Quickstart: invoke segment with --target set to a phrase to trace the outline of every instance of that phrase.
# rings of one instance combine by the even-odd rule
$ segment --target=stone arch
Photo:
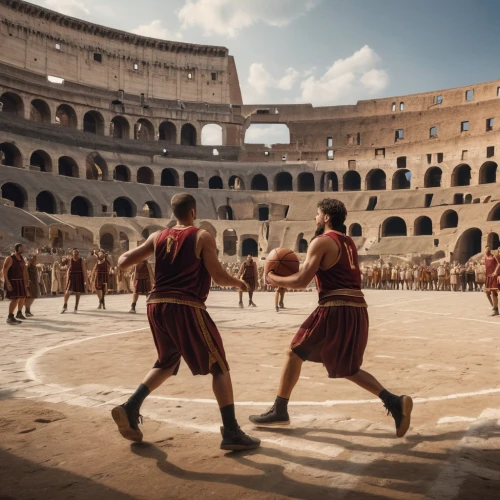
[[[184,173],[184,187],[187,188],[198,188],[199,180],[198,181],[198,176],[195,172],[188,171]]]
[[[119,197],[114,200],[113,205],[113,211],[116,213],[117,217],[136,217],[136,207],[134,203],[130,199],[126,197]]]
[[[268,221],[269,219],[269,206],[267,205],[259,205],[258,208],[259,217],[259,221]]]
[[[308,243],[306,239],[304,237],[304,233],[301,233],[298,235],[296,247],[298,253],[307,253],[308,247]]]
[[[62,104],[57,107],[56,113],[56,122],[63,126],[75,129],[79,128],[78,127],[78,122],[76,113],[73,107],[66,104]]]
[[[121,116],[116,116],[112,118],[110,125],[110,136],[116,139],[130,139],[130,125],[128,121],[125,117]]]
[[[275,175],[274,182],[274,191],[293,191],[293,180],[292,175],[288,172],[281,172]]]
[[[444,212],[441,217],[440,222],[440,228],[441,230],[449,228],[454,228],[458,226],[458,214],[455,210],[449,209]]]
[[[162,170],[161,175],[161,186],[179,186],[179,177],[178,172],[174,169],[170,168],[166,168]]]
[[[146,201],[143,207],[143,216],[151,218],[161,218],[162,216],[162,212],[160,207],[159,204],[153,201]]]
[[[136,140],[143,141],[153,141],[155,138],[155,132],[153,124],[147,119],[141,118],[136,122],[135,129],[135,136]]]
[[[498,250],[500,246],[500,239],[498,233],[494,232],[490,232],[489,234],[488,232],[487,242],[487,246],[493,251]]]
[[[181,145],[190,146],[196,146],[197,142],[197,132],[195,127],[191,123],[187,123],[182,126],[181,131]]]
[[[177,129],[174,123],[169,121],[165,121],[160,124],[159,129],[159,140],[164,142],[168,144],[176,144],[177,139]]]
[[[145,240],[146,239],[153,233],[159,231],[161,231],[165,228],[162,226],[153,224],[148,226],[142,230],[141,234]]]
[[[459,261],[459,263],[464,264],[469,261],[472,256],[479,254],[482,250],[482,231],[477,228],[469,228],[462,233],[457,242],[454,253],[454,259]]]
[[[472,204],[473,200],[472,195],[471,193],[467,193],[464,198],[464,204]]]
[[[229,189],[240,190],[245,190],[245,185],[243,179],[238,176],[234,175],[229,178],[229,182],[228,183]]]
[[[30,159],[30,163],[29,161],[30,166],[34,166],[39,168],[41,172],[52,172],[52,160],[49,154],[42,150],[36,150],[31,154]]]
[[[93,217],[93,208],[92,203],[85,197],[81,196],[77,196],[71,201],[70,214],[85,217]]]
[[[411,185],[411,172],[407,169],[400,169],[395,172],[392,179],[392,189],[395,190],[406,189],[410,189]]]
[[[113,252],[114,248],[114,235],[108,232],[105,232],[100,235],[100,248],[108,252]]]
[[[214,226],[210,223],[206,221],[202,221],[199,225],[199,228],[208,232],[215,238],[217,237],[217,231]]]
[[[460,186],[466,186],[470,185],[471,175],[471,167],[466,164],[461,164],[456,167],[453,171],[451,181],[451,187]]]
[[[125,232],[121,231],[119,233],[120,251],[124,252],[128,251],[130,247],[130,243],[128,235]]]
[[[223,145],[223,130],[221,126],[217,124],[208,124],[204,125],[201,131],[201,144],[208,146],[219,146]]]
[[[24,117],[24,103],[22,98],[17,94],[13,92],[4,92],[0,97],[0,101],[3,105],[2,112],[10,114],[15,115],[21,118]]]
[[[424,177],[424,188],[430,188],[441,187],[442,179],[442,169],[436,166],[428,168]]]
[[[86,160],[86,180],[99,180],[108,181],[108,167],[107,163],[101,155],[96,152],[94,152],[87,155]]]
[[[258,245],[256,239],[255,239],[251,237],[248,237],[242,240],[241,249],[242,249],[241,254],[243,256],[251,255],[254,257],[258,257]]]
[[[383,222],[382,227],[382,237],[401,236],[407,236],[407,228],[406,223],[401,217],[393,216],[388,218]]]
[[[487,221],[500,221],[500,203],[497,203],[490,211],[487,217]]]
[[[52,214],[57,214],[57,204],[54,195],[49,191],[44,190],[37,194],[36,201],[36,211],[41,212]]]
[[[298,175],[297,183],[298,191],[306,191],[308,192],[315,191],[315,183],[314,176],[312,173],[308,172],[303,172]]]
[[[58,171],[59,175],[70,177],[79,178],[79,169],[78,165],[74,159],[70,157],[66,156],[61,156],[58,161]]]
[[[497,181],[497,170],[498,166],[496,162],[488,161],[483,164],[480,169],[479,174],[479,184],[483,184],[496,183]]]
[[[352,170],[345,173],[343,177],[343,191],[357,191],[361,190],[361,179],[360,174],[356,171]]]
[[[89,133],[97,135],[104,135],[104,119],[101,113],[94,110],[92,110],[85,113],[83,117],[83,131]]]
[[[366,190],[386,190],[386,176],[385,172],[381,169],[373,169],[369,171],[366,177]]]
[[[223,189],[223,182],[220,176],[212,176],[209,180],[209,189]]]
[[[429,217],[425,216],[420,216],[415,220],[414,225],[414,236],[429,235],[433,235],[433,228],[432,221]]]
[[[3,199],[11,200],[16,208],[24,208],[28,201],[28,196],[26,191],[21,185],[14,183],[8,182],[3,184],[1,188],[1,194]]]
[[[268,191],[268,182],[267,177],[262,174],[257,174],[252,178],[251,185],[251,190],[266,191]]]
[[[148,167],[147,166],[143,166],[138,169],[137,174],[137,181],[138,183],[145,184],[154,185],[154,174],[152,170]]]
[[[123,165],[118,165],[114,168],[113,175],[113,179],[117,181],[124,182],[130,182],[131,180],[131,174],[130,170],[127,166]]]
[[[235,229],[226,229],[223,233],[223,254],[228,256],[232,256],[236,255],[237,247],[237,235]]]
[[[358,223],[352,223],[349,228],[348,233],[350,237],[361,237],[362,235],[362,228],[360,224]]]
[[[12,143],[5,142],[0,145],[0,161],[1,165],[14,167],[19,168],[23,168],[23,158],[21,153],[19,149]]]
[[[50,108],[44,100],[40,99],[35,99],[31,101],[30,108],[30,120],[37,122],[41,122],[50,123],[51,121],[51,113]]]
[[[331,192],[338,191],[338,178],[336,173],[334,172],[328,172],[323,174],[321,182],[321,190],[325,192]]]
[[[227,205],[223,205],[219,207],[218,207],[217,211],[218,219],[221,220],[234,220],[234,214],[231,206]]]

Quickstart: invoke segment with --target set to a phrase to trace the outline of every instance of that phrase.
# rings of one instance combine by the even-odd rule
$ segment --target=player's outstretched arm
[[[121,255],[118,260],[118,269],[126,269],[136,264],[137,264],[151,256],[154,252],[154,246],[156,238],[160,232],[158,231],[151,234],[148,238],[143,244],[136,248],[128,251]]]
[[[203,231],[198,241],[200,258],[202,259],[206,268],[217,285],[229,287],[236,287],[245,290],[247,287],[245,283],[239,279],[231,277],[223,268],[217,257],[216,248],[216,243],[214,237],[206,231]]]
[[[298,273],[292,275],[287,277],[281,277],[272,272],[267,275],[266,279],[271,285],[291,289],[304,289],[311,282],[319,268],[322,260],[325,254],[328,249],[327,245],[328,241],[326,238],[316,238],[310,245],[308,249],[305,261]]]

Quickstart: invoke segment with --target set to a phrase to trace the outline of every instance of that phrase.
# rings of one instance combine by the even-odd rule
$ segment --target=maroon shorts
[[[70,273],[66,289],[66,291],[77,293],[85,293],[85,287],[83,273]]]
[[[108,281],[109,277],[108,273],[98,273],[96,274],[95,283],[95,289],[97,290],[101,290],[108,285]]]
[[[222,340],[216,326],[208,314],[204,309],[181,304],[169,303],[155,303],[147,305],[147,314],[159,358],[153,367],[165,369],[175,367],[173,375],[177,374],[181,356],[185,360],[193,375],[205,375],[209,373],[225,373],[230,370],[226,360]]]
[[[255,278],[255,276],[254,275],[247,277],[248,276],[243,276],[243,280],[246,284],[247,283],[249,291],[255,291],[256,287]]]
[[[485,290],[488,291],[498,291],[498,277],[496,276],[488,276],[486,277],[485,286]]]
[[[151,293],[151,288],[152,290],[150,279],[138,279],[134,281],[133,285],[134,293],[138,294],[142,294],[146,295]]]
[[[355,375],[359,370],[362,364],[364,352],[367,344],[369,323],[367,308],[351,306],[332,306],[330,307],[318,307],[301,326],[291,344],[291,350],[304,361],[309,361],[323,363],[326,368],[330,378],[341,378]]]
[[[27,291],[25,281],[21,279],[10,279],[10,283],[12,287],[12,291],[7,290],[6,284],[5,286],[6,294],[6,299],[12,299],[27,298]]]

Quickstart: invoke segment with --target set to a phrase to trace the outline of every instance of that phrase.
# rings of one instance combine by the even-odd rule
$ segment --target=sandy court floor
[[[234,384],[240,426],[263,440],[263,448],[247,454],[226,454],[218,449],[220,417],[211,389],[211,377],[193,377],[184,363],[178,374],[148,398],[142,410],[145,420],[143,429],[147,443],[137,446],[121,440],[110,418],[109,409],[126,399],[155,361],[155,351],[147,323],[144,301],[139,303],[137,316],[127,314],[131,296],[108,296],[106,312],[96,310],[96,297],[83,297],[78,314],[59,315],[62,299],[40,299],[32,309],[36,317],[16,328],[0,323],[0,406],[1,453],[0,498],[200,498],[203,494],[221,498],[343,498],[360,499],[385,498],[480,499],[499,498],[500,482],[500,319],[488,317],[491,312],[483,293],[368,291],[370,338],[363,367],[374,374],[392,392],[413,395],[415,402],[412,425],[405,439],[395,439],[393,419],[386,416],[382,403],[346,380],[329,380],[321,364],[305,363],[290,405],[292,425],[287,429],[257,430],[247,421],[250,414],[263,412],[274,399],[286,349],[298,326],[316,306],[316,293],[287,293],[284,312],[275,313],[272,293],[257,293],[255,298],[258,308],[238,310],[236,293],[212,292],[208,307],[222,334]],[[6,317],[7,303],[0,303],[1,320]]]

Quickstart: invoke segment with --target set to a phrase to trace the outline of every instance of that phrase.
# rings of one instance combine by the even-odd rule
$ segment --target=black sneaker
[[[220,449],[224,450],[233,451],[249,450],[257,448],[260,446],[261,442],[258,438],[253,438],[244,433],[238,426],[238,430],[232,430],[226,429],[221,426],[220,429],[222,437],[223,438],[221,442]]]
[[[492,312],[491,316],[497,316],[499,315],[499,311],[498,308],[493,308],[493,314]]]
[[[131,308],[129,312],[129,313],[136,314],[136,310],[135,308]]]
[[[26,318],[22,313],[21,311],[18,311],[16,315],[16,319],[25,320],[26,320]]]
[[[67,305],[65,305],[67,304],[63,305],[63,307],[61,311],[61,314],[64,314],[67,310]]]
[[[125,439],[137,442],[142,442],[143,438],[143,434],[137,425],[143,423],[142,417],[139,412],[128,409],[125,405],[121,405],[114,408],[111,413],[113,419],[117,425],[120,433]]]
[[[280,309],[277,305],[276,308],[276,312],[280,312]]]
[[[282,426],[289,425],[290,423],[288,412],[278,415],[274,404],[268,411],[260,415],[253,415],[249,416],[249,420],[253,423],[258,426],[268,427],[277,426]]]
[[[9,315],[6,321],[7,324],[17,325],[22,323],[22,321],[18,321],[13,315]]]
[[[239,302],[239,306],[240,308],[244,308],[244,306],[242,302]]]
[[[402,437],[405,435],[409,428],[411,420],[411,414],[413,407],[413,402],[410,396],[403,395],[401,396],[394,396],[386,403],[383,404],[387,410],[387,415],[391,414],[395,421],[396,427],[396,433],[397,437]]]
[[[279,303],[279,307],[283,309],[285,308],[283,307],[285,307],[283,302],[281,300]]]

